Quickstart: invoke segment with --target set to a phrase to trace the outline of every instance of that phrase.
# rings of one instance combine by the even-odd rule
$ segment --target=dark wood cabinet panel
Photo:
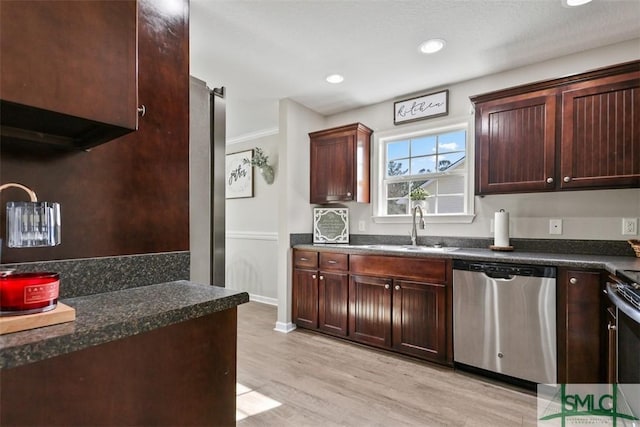
[[[561,187],[569,189],[574,188],[600,186],[640,186],[640,107],[640,71],[619,76],[604,78],[595,81],[573,85],[562,92],[561,181]]]
[[[189,140],[189,76],[188,1],[160,2],[153,0],[139,0],[137,4],[138,18],[138,62],[140,103],[147,105],[147,113],[140,121],[138,130],[90,150],[69,152],[38,150],[11,151],[3,139],[0,145],[0,182],[19,182],[35,190],[40,200],[61,203],[62,242],[59,246],[27,249],[3,248],[1,262],[10,263],[182,251],[189,251]],[[1,194],[2,207],[8,200],[24,200],[24,194],[4,190]],[[92,103],[106,96],[116,82],[110,81],[94,96],[88,96]],[[5,230],[5,208],[0,210],[0,229]],[[45,63],[39,62],[38,68],[49,70]],[[94,55],[103,55],[101,47],[95,50]],[[1,1],[0,8],[4,12],[5,2]],[[104,1],[112,5],[122,2]],[[59,3],[42,1],[55,6]]]
[[[420,357],[446,361],[447,328],[446,323],[446,289],[444,284],[436,284],[422,283],[400,280],[394,280],[393,297],[393,318],[392,325],[393,347],[405,353]]]
[[[476,110],[477,131],[476,158],[476,194],[532,191],[541,191],[554,188],[553,180],[555,165],[555,121],[556,103],[554,93],[548,91],[514,97],[479,105]]]
[[[349,302],[348,298],[349,282],[347,273],[337,273],[321,271],[319,277],[319,329],[332,334],[342,336],[347,336],[348,330],[348,306]]]
[[[235,426],[236,389],[237,308],[226,310],[129,337],[14,368],[0,370],[0,426],[64,426]]]
[[[135,0],[120,1],[2,1],[0,5],[0,49],[2,60],[0,64],[0,98],[2,102],[2,130],[3,144],[14,140],[62,144],[77,148],[87,148],[133,131],[137,128],[137,8]]]
[[[604,329],[607,322],[607,316],[604,308],[603,289],[603,274],[598,271],[590,271],[566,269],[558,269],[558,326],[558,383],[604,383],[607,378],[607,365],[606,352],[608,340]]]
[[[318,327],[318,277],[316,271],[309,271],[295,268],[293,280],[293,312],[292,314],[294,323],[299,326],[315,329]]]
[[[380,347],[391,347],[391,290],[392,280],[387,278],[351,275],[349,282],[349,337],[357,341]]]
[[[349,259],[350,266],[349,268],[351,273],[375,276],[390,276],[397,278],[437,283],[443,283],[448,282],[451,275],[447,260],[435,258],[418,258],[400,257],[376,255],[351,255]]]
[[[470,98],[476,107],[476,142],[475,187],[476,194],[510,193],[605,188],[623,188],[640,186],[640,112],[640,60],[549,81],[520,86]]]
[[[370,145],[371,129],[359,123],[310,133],[310,202],[320,204],[343,201],[352,201],[368,203],[370,198],[369,180],[370,160]]]

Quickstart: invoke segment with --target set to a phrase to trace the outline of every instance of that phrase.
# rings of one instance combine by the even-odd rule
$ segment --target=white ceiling
[[[323,115],[329,115],[409,94],[586,50],[640,37],[640,0],[597,0],[577,8],[565,8],[559,0],[190,0],[190,36],[191,74],[207,82],[210,87],[226,86],[227,92],[227,138],[231,139],[276,129],[278,125],[278,99],[290,98]],[[433,37],[445,39],[447,44],[443,51],[428,56],[418,52],[420,42]],[[342,73],[346,79],[341,85],[330,85],[323,80],[330,73]]]

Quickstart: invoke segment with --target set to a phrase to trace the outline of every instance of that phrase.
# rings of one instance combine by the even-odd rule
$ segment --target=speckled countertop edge
[[[0,336],[0,368],[10,368],[34,362],[134,335],[238,306],[249,301],[249,294],[219,287],[193,283],[188,281],[176,281],[135,288],[67,299],[60,301],[76,309],[76,321],[4,335]]]
[[[375,255],[385,255],[411,257],[426,257],[512,263],[525,263],[539,265],[548,265],[558,267],[564,267],[602,269],[614,274],[618,274],[624,270],[640,270],[640,258],[634,257],[592,255],[570,254],[560,254],[529,252],[520,252],[516,250],[509,252],[493,251],[489,249],[475,248],[461,248],[448,252],[393,251],[377,249],[371,249],[355,245],[325,244],[298,244],[293,247],[297,249],[318,251]]]

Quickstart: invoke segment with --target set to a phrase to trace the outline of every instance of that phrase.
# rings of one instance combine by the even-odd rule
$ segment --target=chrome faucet
[[[422,209],[419,205],[412,208],[412,221],[411,240],[411,244],[416,247],[417,243],[417,229],[416,225],[417,213],[418,211],[420,215],[420,220],[419,229],[425,229],[425,222]]]

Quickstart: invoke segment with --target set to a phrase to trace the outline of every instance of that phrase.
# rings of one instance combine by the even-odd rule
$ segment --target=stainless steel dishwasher
[[[463,261],[455,259],[453,275],[453,323],[454,363],[465,365],[537,383],[555,384],[557,376],[556,335],[556,270],[552,267]]]

